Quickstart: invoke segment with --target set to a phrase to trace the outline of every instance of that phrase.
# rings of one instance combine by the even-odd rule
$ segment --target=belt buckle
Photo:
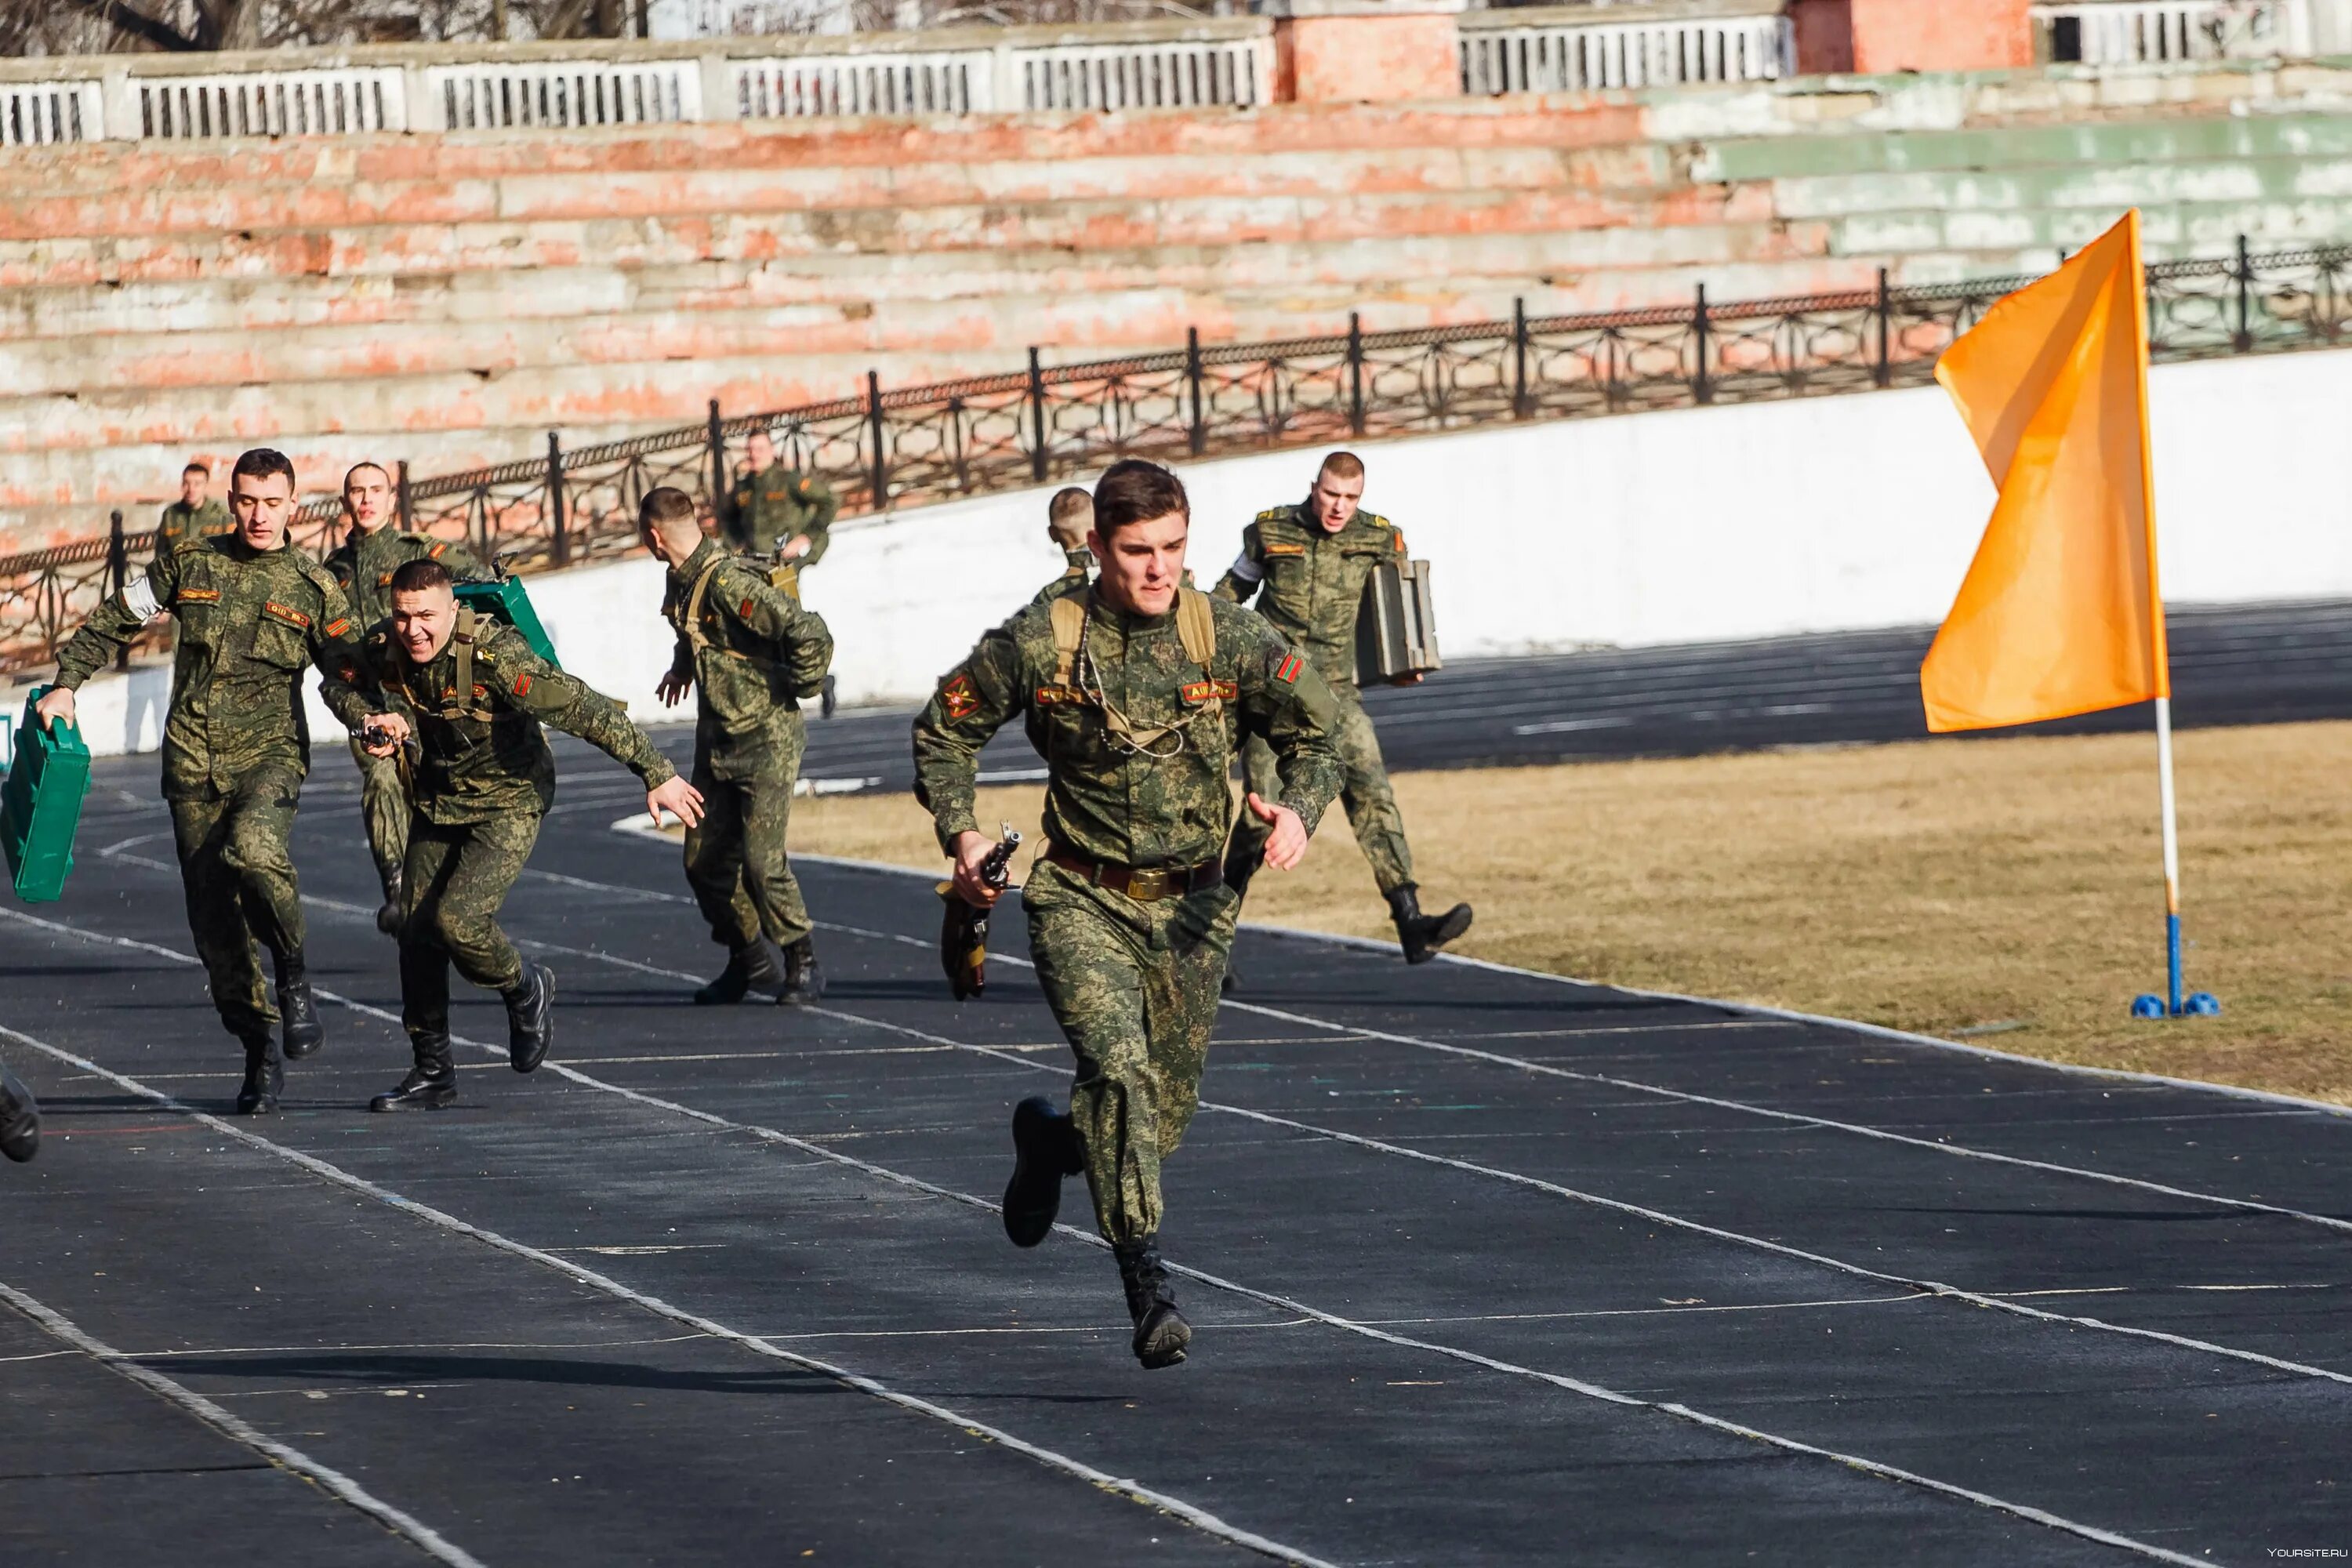
[[[1139,900],[1153,900],[1164,896],[1168,889],[1170,872],[1164,868],[1130,868],[1126,889],[1129,897]]]

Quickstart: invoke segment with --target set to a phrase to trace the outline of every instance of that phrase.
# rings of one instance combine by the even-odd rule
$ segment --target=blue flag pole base
[[[2200,991],[2183,995],[2182,950],[2179,916],[2168,914],[2167,929],[2168,997],[2145,993],[2135,998],[2131,1007],[2132,1016],[2144,1020],[2218,1016],[2222,1009],[2219,1001],[2211,993]]]

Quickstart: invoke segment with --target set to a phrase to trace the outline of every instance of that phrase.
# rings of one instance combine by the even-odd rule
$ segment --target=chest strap
[[[1203,680],[1213,690],[1213,661],[1216,651],[1213,613],[1207,595],[1191,587],[1179,587],[1175,616],[1180,643],[1188,659],[1200,666]],[[1066,689],[1074,688],[1092,595],[1072,595],[1050,602],[1049,615],[1056,652],[1055,685]],[[1223,700],[1213,696],[1177,722],[1165,725],[1137,725],[1117,708],[1098,688],[1084,694],[1088,704],[1098,709],[1110,733],[1133,750],[1144,750],[1167,737],[1188,730],[1202,718],[1219,712]]]
[[[455,689],[441,695],[439,713],[446,721],[467,717],[480,722],[491,722],[496,717],[495,710],[474,702],[473,662],[480,616],[472,607],[461,605],[457,610],[451,645],[455,654]]]

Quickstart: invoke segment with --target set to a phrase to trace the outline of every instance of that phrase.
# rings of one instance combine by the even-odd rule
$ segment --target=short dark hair
[[[371,469],[383,475],[388,486],[391,481],[391,472],[381,464],[371,460],[362,460],[347,469],[343,481],[343,489],[348,489],[354,476],[363,469]]]
[[[427,557],[410,561],[394,572],[389,586],[392,594],[415,593],[441,587],[454,588],[456,579],[449,569],[438,560]]]
[[[288,481],[290,489],[299,488],[294,465],[282,452],[272,448],[253,448],[243,452],[234,463],[231,477],[233,485],[236,479],[245,477],[265,479],[281,474]]]
[[[1353,453],[1342,450],[1333,452],[1325,458],[1318,470],[1318,479],[1327,474],[1343,480],[1361,479],[1365,473],[1365,467],[1361,459]]]
[[[1129,458],[1114,463],[1097,483],[1093,496],[1096,533],[1106,537],[1120,527],[1172,514],[1189,515],[1189,499],[1181,482],[1171,469],[1142,459]]]
[[[663,486],[647,492],[641,500],[639,517],[640,528],[653,528],[695,518],[698,510],[692,498],[686,492],[676,487]]]
[[[202,460],[192,460],[184,467],[183,477],[190,473],[196,473],[210,477],[210,468]]]

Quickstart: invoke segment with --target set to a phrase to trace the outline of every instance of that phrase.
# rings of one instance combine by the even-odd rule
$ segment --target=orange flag
[[[1936,732],[2040,721],[2168,696],[2168,663],[2157,570],[2147,395],[2147,345],[2137,210],[2049,277],[2004,299],[1942,356],[1936,373],[1967,422],[2000,495],[1957,599],[1920,670],[1927,728]]]

